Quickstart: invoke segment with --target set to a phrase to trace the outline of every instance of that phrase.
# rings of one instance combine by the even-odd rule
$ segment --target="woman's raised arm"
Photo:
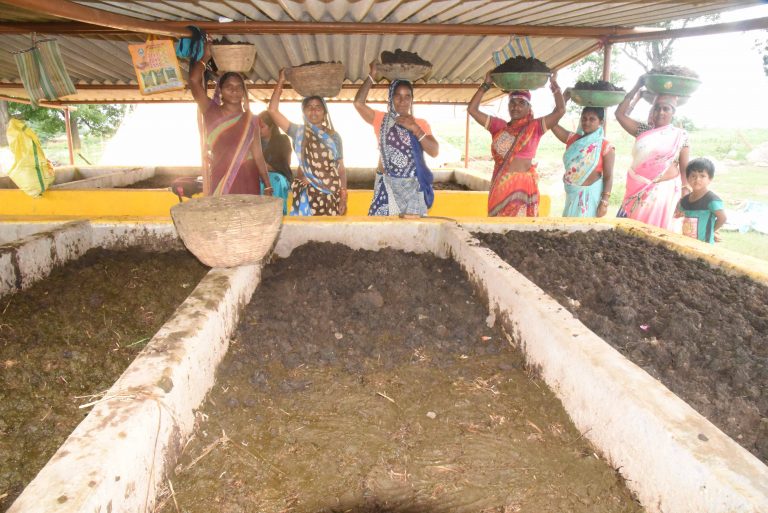
[[[375,111],[366,104],[368,94],[376,76],[377,71],[376,66],[376,62],[375,60],[370,63],[370,72],[356,94],[354,101],[354,106],[365,122],[371,124],[374,122]]]
[[[206,41],[204,44],[204,51],[201,59],[191,64],[189,74],[189,81],[192,94],[201,112],[204,112],[208,107],[210,100],[207,94],[207,85],[204,78],[206,63],[210,60],[211,56],[210,44]]]
[[[268,107],[268,111],[273,120],[278,127],[287,133],[289,128],[290,122],[283,114],[279,112],[279,106],[280,98],[285,80],[285,70],[283,67],[279,72],[278,81],[274,88]]]
[[[636,95],[638,95],[645,82],[645,76],[643,75],[638,80],[635,86],[630,90],[622,101],[618,106],[615,112],[616,119],[626,132],[633,136],[636,136],[640,125],[640,123],[629,117],[629,113],[632,107],[632,102]]]
[[[482,98],[492,85],[491,76],[491,72],[490,71],[486,73],[483,82],[471,99],[468,105],[468,112],[470,116],[482,126],[487,127],[489,122],[490,116],[480,111],[479,109]]]

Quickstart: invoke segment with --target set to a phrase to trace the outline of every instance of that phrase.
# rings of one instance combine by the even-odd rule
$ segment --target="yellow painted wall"
[[[169,191],[159,190],[100,189],[96,190],[49,190],[40,198],[32,198],[18,190],[0,190],[0,215],[13,216],[67,216],[88,218],[103,217],[158,217],[169,216],[170,207],[179,202],[177,197]],[[488,192],[464,191],[447,191],[437,190],[435,194],[435,203],[428,215],[453,218],[462,217],[486,217]],[[348,216],[363,216],[367,214],[373,193],[369,190],[350,190],[348,198]],[[542,194],[540,202],[540,216],[549,215],[550,205],[550,198]]]

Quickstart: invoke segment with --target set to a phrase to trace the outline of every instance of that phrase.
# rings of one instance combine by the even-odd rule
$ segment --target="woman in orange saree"
[[[541,136],[550,128],[556,125],[565,112],[565,103],[559,86],[554,75],[549,80],[555,103],[555,109],[549,114],[540,118],[534,118],[530,102],[532,94],[528,91],[513,91],[509,93],[510,122],[481,112],[479,108],[483,95],[493,86],[488,72],[484,81],[469,103],[468,113],[492,134],[491,150],[494,161],[494,167],[489,194],[488,209],[488,216],[513,216],[534,217],[538,215],[539,194],[536,165],[533,161]]]

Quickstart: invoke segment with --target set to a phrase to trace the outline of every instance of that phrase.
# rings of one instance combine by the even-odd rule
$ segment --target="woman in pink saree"
[[[687,166],[689,155],[688,139],[686,131],[671,124],[677,105],[678,97],[667,95],[659,95],[655,98],[649,118],[648,123],[639,122],[629,117],[632,99],[637,95],[644,84],[644,77],[641,77],[616,110],[616,117],[622,127],[631,135],[637,137],[632,152],[633,161],[627,176],[626,192],[617,217],[627,217],[652,225],[680,233],[681,229],[679,221],[674,218],[674,211],[682,195],[689,194],[690,190],[685,175],[679,171]]]
[[[207,95],[207,85],[204,76],[205,64],[210,58],[210,45],[206,42],[202,60],[191,63],[190,70],[190,87],[194,98],[203,117],[209,161],[209,174],[204,176],[203,193],[217,196],[225,194],[260,194],[262,182],[264,186],[262,194],[271,196],[273,190],[268,173],[261,146],[259,119],[251,113],[248,99],[248,95],[243,76],[235,72],[227,72],[219,77],[213,101]]]

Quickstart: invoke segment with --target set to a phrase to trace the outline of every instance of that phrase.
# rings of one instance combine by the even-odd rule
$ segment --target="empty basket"
[[[256,47],[251,44],[245,43],[243,44],[212,44],[211,49],[212,55],[217,67],[220,72],[238,72],[245,73],[249,72],[252,68],[256,58]]]
[[[175,205],[171,209],[171,216],[178,233],[187,248],[203,263],[212,267],[231,267],[259,262],[269,253],[281,228],[283,203],[282,199],[265,196],[251,195],[226,195],[199,198]]]
[[[343,83],[345,71],[342,63],[329,62],[292,67],[286,70],[286,77],[296,91],[301,95],[305,97],[313,96],[328,97],[334,97],[338,95],[341,89]]]

